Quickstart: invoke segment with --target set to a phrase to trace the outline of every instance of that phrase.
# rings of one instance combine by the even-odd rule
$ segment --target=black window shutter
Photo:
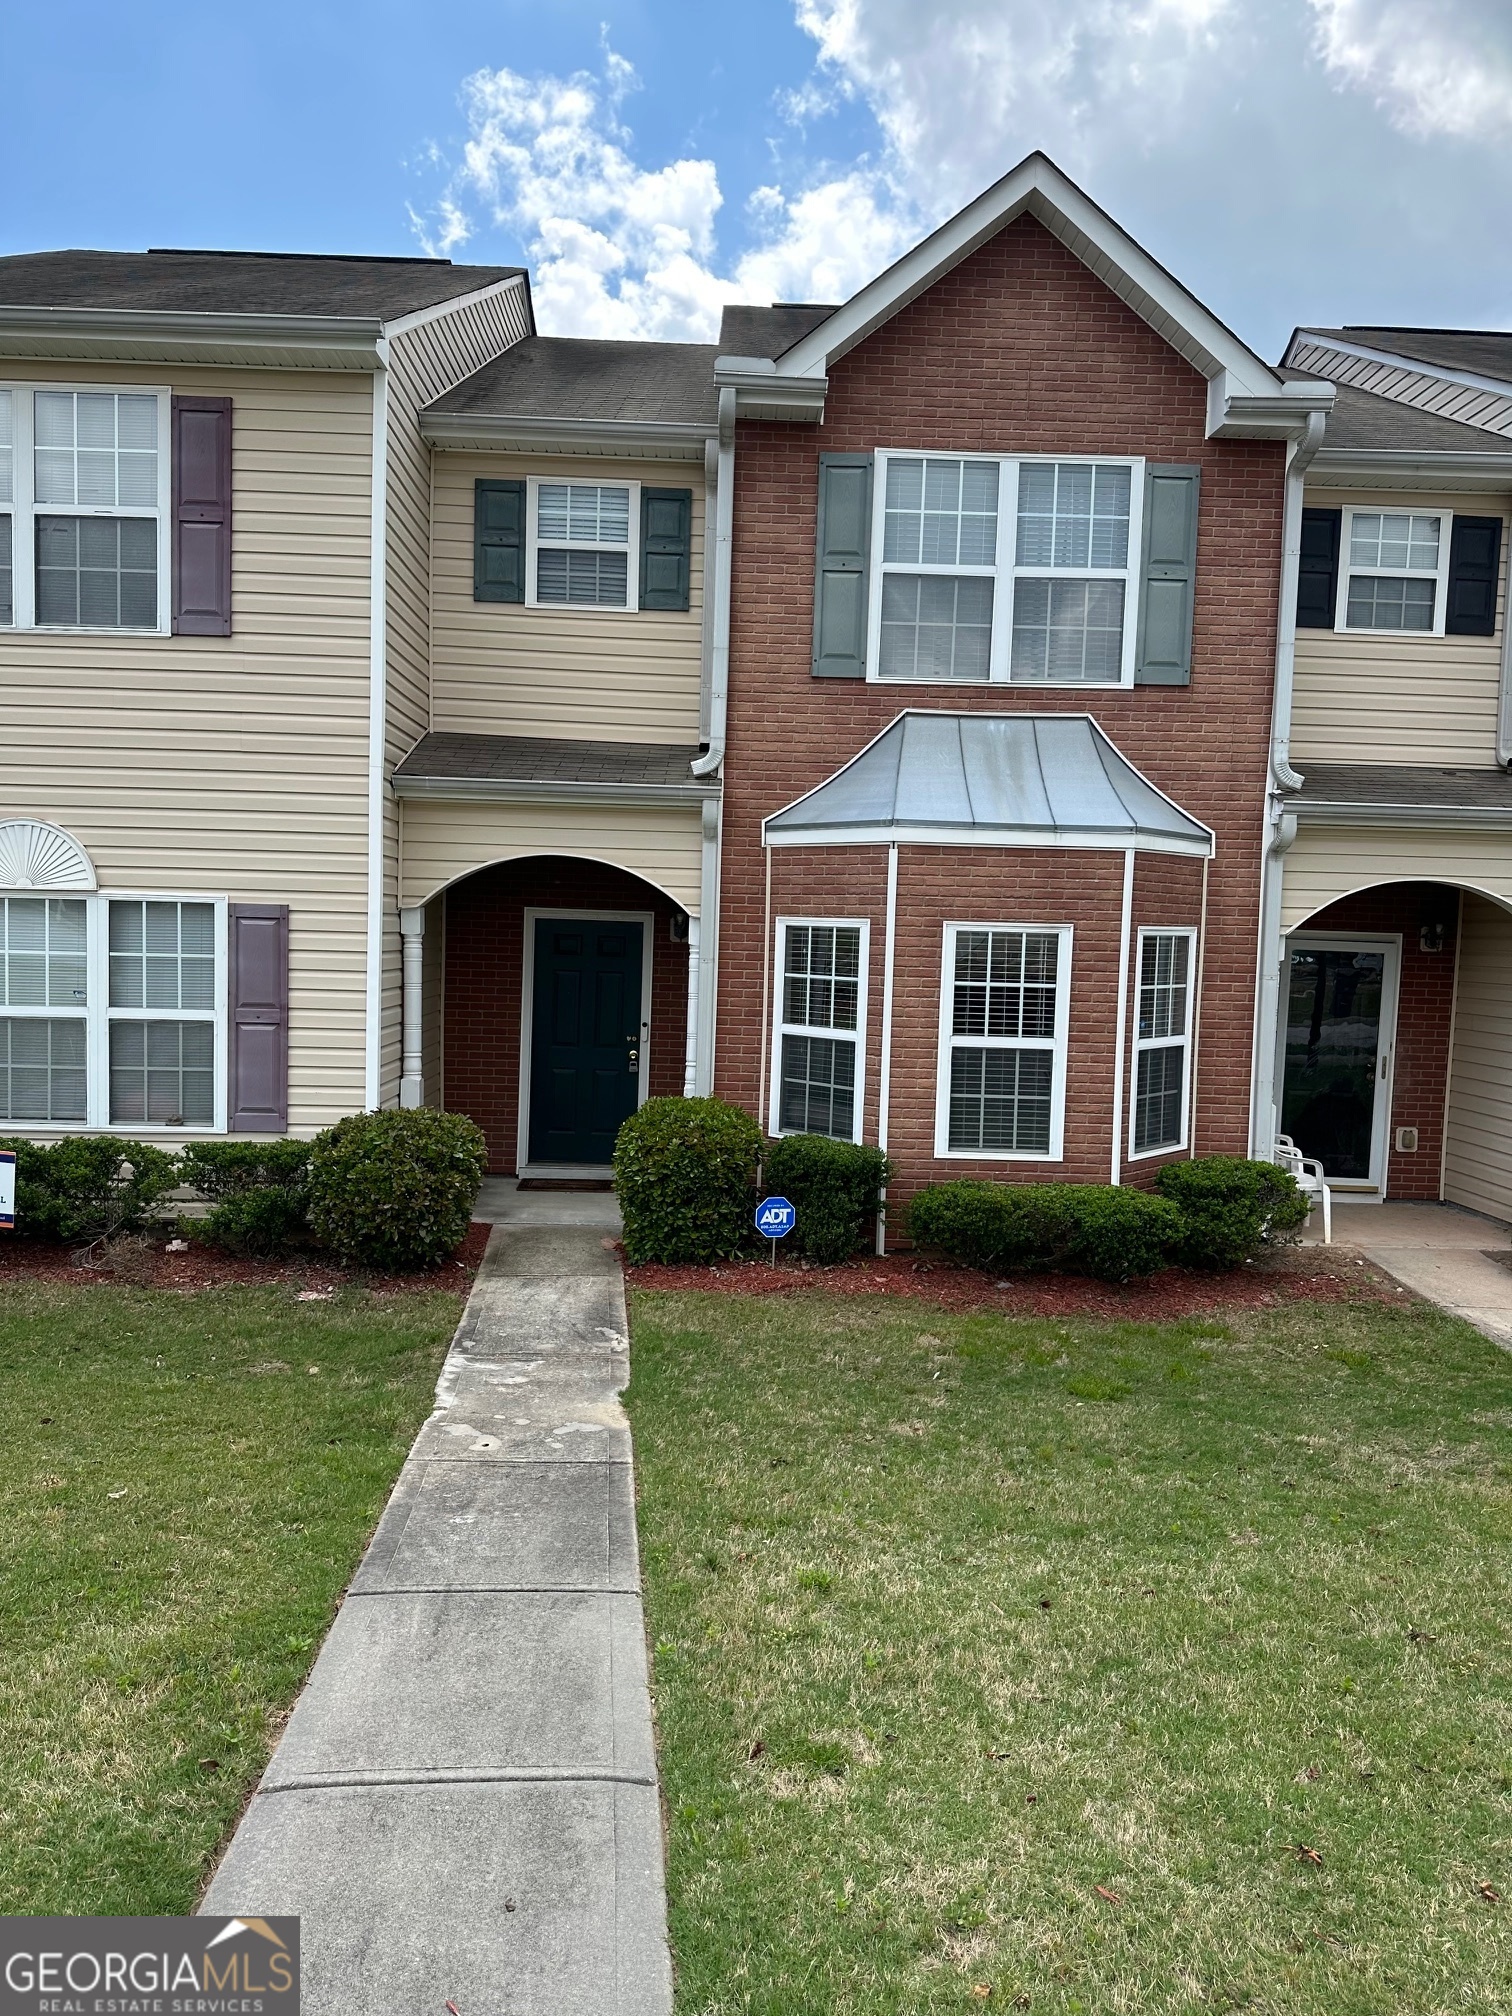
[[[819,459],[814,631],[812,670],[814,677],[865,678],[867,657],[868,575],[872,493],[872,457],[868,455],[823,453]]]
[[[1445,628],[1448,635],[1487,636],[1495,634],[1502,521],[1499,517],[1456,516],[1452,525]]]
[[[475,481],[475,552],[474,601],[523,604],[525,597],[525,515],[526,483],[520,479],[479,479]]]
[[[1342,518],[1342,509],[1304,509],[1302,515],[1296,618],[1297,627],[1334,629],[1335,625]]]
[[[172,629],[175,634],[206,636],[231,635],[232,442],[232,400],[222,397],[173,395],[171,423],[172,495]]]
[[[644,610],[687,611],[690,605],[692,494],[690,489],[641,488],[641,541],[639,606]]]
[[[229,957],[230,1031],[228,1123],[231,1132],[284,1133],[288,1123],[288,906],[233,904],[229,906]]]
[[[1192,465],[1149,465],[1146,471],[1134,684],[1189,685],[1191,680],[1200,469]]]

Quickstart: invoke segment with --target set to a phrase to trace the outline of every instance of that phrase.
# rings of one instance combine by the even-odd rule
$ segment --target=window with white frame
[[[1131,680],[1135,647],[1131,555],[1139,550],[1139,460],[1041,459],[919,455],[879,450],[876,507],[873,677],[884,680],[1117,685]]]
[[[217,899],[8,896],[0,897],[0,1123],[222,1129],[225,1124],[226,905]]]
[[[778,919],[779,1006],[776,1023],[770,1130],[775,1134],[814,1133],[852,1142],[860,1138],[868,928],[867,922]]]
[[[1191,929],[1141,929],[1138,944],[1138,1002],[1136,1019],[1135,1078],[1131,1124],[1131,1149],[1134,1156],[1181,1148],[1186,1144],[1192,986],[1195,934]]]
[[[946,925],[942,1000],[936,1154],[1008,1158],[1058,1159],[1062,1153],[1071,938],[1071,927]]]
[[[158,391],[13,385],[0,388],[0,622],[18,627],[162,632],[167,626],[168,494],[167,397]]]
[[[632,483],[602,484],[531,479],[529,599],[536,606],[562,605],[623,609],[634,607],[638,590],[636,541],[632,536],[639,513],[639,484]]]
[[[1342,568],[1340,624],[1344,629],[1443,634],[1450,544],[1450,514],[1351,509],[1346,514],[1345,537],[1346,565]]]

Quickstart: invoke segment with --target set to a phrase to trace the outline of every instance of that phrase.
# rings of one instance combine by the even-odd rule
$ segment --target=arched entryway
[[[1512,1220],[1512,991],[1512,917],[1502,900],[1448,882],[1395,880],[1361,888],[1312,912],[1287,934],[1276,1069],[1281,1130],[1322,1164],[1343,1195],[1370,1199],[1443,1200]]]
[[[438,1088],[427,1099],[473,1117],[487,1137],[491,1173],[593,1178],[605,1175],[615,1130],[646,1097],[683,1092],[687,1077],[689,919],[679,905],[649,881],[611,865],[569,856],[535,855],[484,868],[454,883],[428,906],[426,939],[439,932],[441,947],[430,954],[441,997],[427,1016],[426,1037]]]

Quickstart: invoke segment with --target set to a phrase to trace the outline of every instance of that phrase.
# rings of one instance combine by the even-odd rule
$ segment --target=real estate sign
[[[16,1151],[0,1151],[0,1230],[15,1230],[15,1199]]]

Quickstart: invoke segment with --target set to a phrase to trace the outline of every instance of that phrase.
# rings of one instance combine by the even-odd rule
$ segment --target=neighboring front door
[[[1389,1069],[1394,1030],[1398,946],[1392,940],[1295,936],[1289,941],[1288,979],[1281,1131],[1290,1136],[1304,1155],[1320,1160],[1328,1178],[1347,1187],[1383,1190],[1390,1111]]]
[[[620,1123],[638,1107],[643,1079],[642,970],[645,947],[642,921],[562,917],[535,918],[529,1086],[528,1157],[530,1163],[607,1165]]]

